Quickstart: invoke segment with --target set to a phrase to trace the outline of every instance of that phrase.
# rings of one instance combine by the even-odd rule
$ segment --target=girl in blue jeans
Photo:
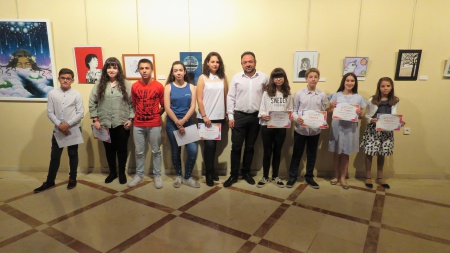
[[[185,65],[180,61],[175,61],[172,65],[165,87],[164,94],[164,105],[167,116],[166,127],[166,132],[171,145],[172,157],[172,162],[177,175],[173,186],[178,189],[182,183],[198,189],[201,185],[191,177],[194,165],[195,165],[197,154],[197,142],[190,143],[185,145],[187,153],[187,157],[185,163],[185,172],[184,179],[182,180],[181,157],[181,147],[178,145],[173,132],[178,129],[181,134],[185,134],[185,127],[195,124],[191,118],[195,110],[196,94],[195,86],[189,83],[189,78],[187,74]]]

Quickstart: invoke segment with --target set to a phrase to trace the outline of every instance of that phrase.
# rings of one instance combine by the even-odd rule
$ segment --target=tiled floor
[[[104,184],[105,174],[79,174],[77,187],[71,191],[66,189],[67,181],[58,181],[57,187],[34,195],[31,190],[41,185],[46,173],[0,171],[0,252],[215,252],[316,252],[321,253],[334,252],[450,252],[450,180],[438,180],[389,179],[392,189],[388,190],[378,187],[371,190],[365,188],[361,180],[349,179],[351,188],[347,190],[329,184],[328,180],[317,178],[321,189],[315,190],[299,181],[292,189],[281,189],[272,184],[259,188],[240,181],[229,188],[222,188],[223,177],[215,187],[207,187],[203,181],[200,189],[183,186],[177,190],[172,187],[173,177],[164,175],[164,189],[156,190],[151,178],[146,177],[145,181],[134,188],[128,188],[115,180],[112,184]],[[57,178],[66,177],[61,172]]]

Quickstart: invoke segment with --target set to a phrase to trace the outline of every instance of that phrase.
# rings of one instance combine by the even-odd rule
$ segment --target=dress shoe
[[[75,179],[69,178],[69,183],[68,181],[67,189],[70,189],[68,190],[75,188],[77,184],[77,180]]]
[[[117,178],[117,174],[109,174],[107,178],[105,179],[105,183],[107,184],[112,182],[113,180]]]
[[[233,184],[237,182],[237,177],[231,176],[223,183],[224,188],[225,187],[229,187]]]
[[[122,184],[126,184],[127,182],[127,178],[125,173],[121,174],[123,173],[119,173],[119,183]]]
[[[206,180],[206,185],[212,187],[214,186],[214,182],[213,178],[211,174],[208,174],[205,176]]]
[[[242,175],[242,179],[243,179],[248,183],[251,185],[255,185],[255,180],[249,175],[251,174],[246,173],[248,174],[244,174]]]
[[[214,181],[219,181],[219,176],[215,173],[213,173],[212,178]]]

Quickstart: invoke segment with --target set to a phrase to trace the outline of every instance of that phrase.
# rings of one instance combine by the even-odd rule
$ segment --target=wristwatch
[[[97,122],[99,120],[94,118],[93,121],[93,123]]]

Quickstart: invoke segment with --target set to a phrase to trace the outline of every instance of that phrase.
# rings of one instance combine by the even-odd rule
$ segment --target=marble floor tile
[[[17,219],[10,216],[4,212],[0,210],[0,242],[27,231],[31,229],[32,229],[32,227],[28,225]]]
[[[0,248],[0,253],[25,253],[34,252],[51,253],[55,252],[73,253],[77,252],[54,239],[42,233],[38,232],[31,235],[4,247]]]
[[[377,252],[380,253],[395,253],[399,252],[418,253],[428,252],[431,253],[450,253],[450,245],[447,245],[419,238],[413,236],[395,232],[384,229],[381,229],[378,245]]]
[[[387,190],[388,193],[409,197],[431,201],[448,205],[450,205],[450,198],[447,196],[450,191],[450,185],[448,180],[442,179],[436,179],[432,180],[428,179],[396,179],[394,178],[387,181],[391,185],[391,189]]]

